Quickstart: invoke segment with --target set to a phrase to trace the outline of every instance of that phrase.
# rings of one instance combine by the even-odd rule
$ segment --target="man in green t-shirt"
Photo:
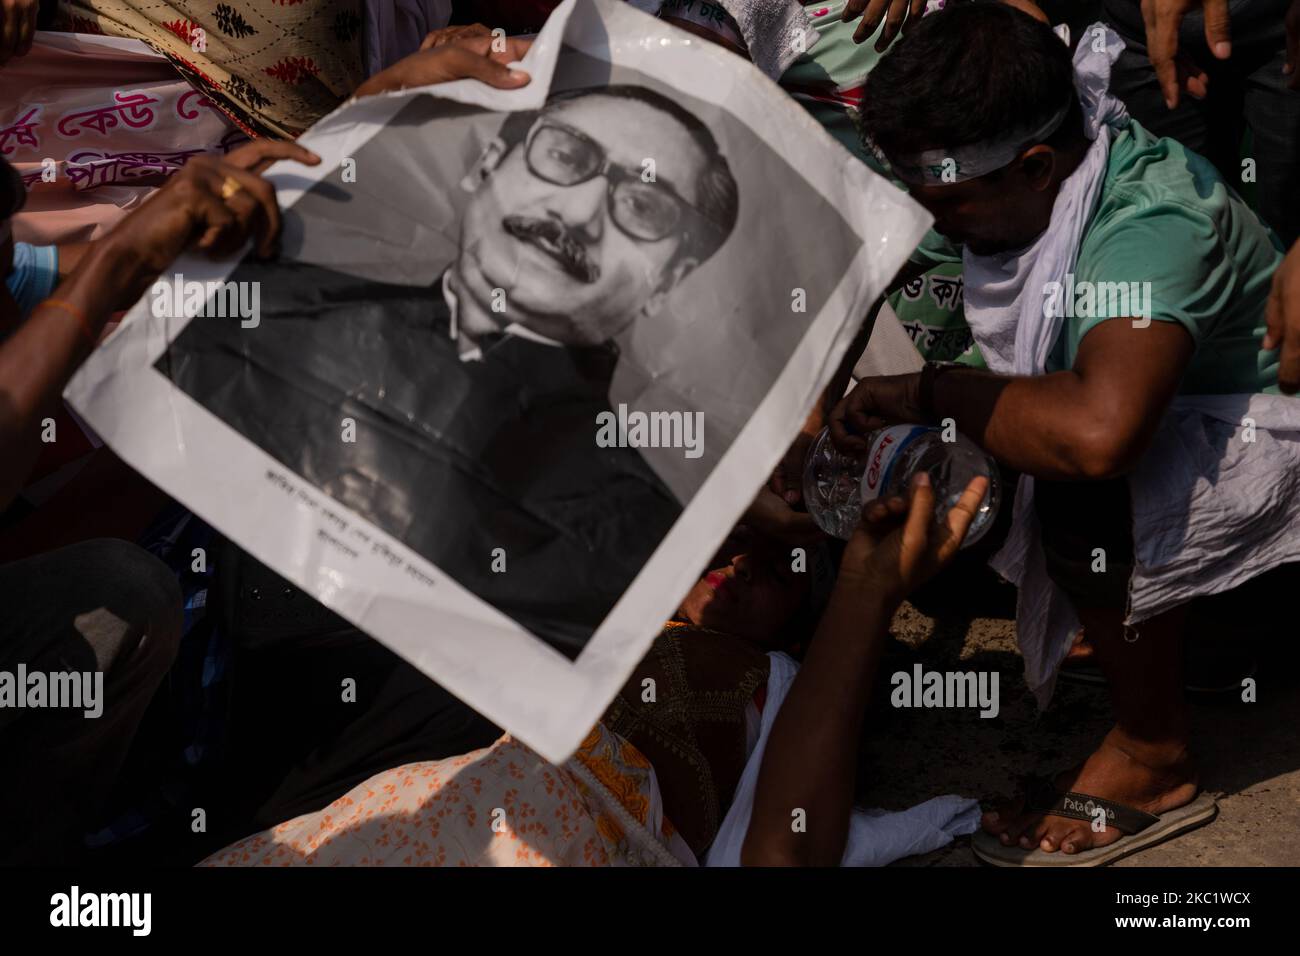
[[[1086,228],[1072,275],[1074,283],[1046,297],[1067,311],[1065,326],[1047,366],[1050,372],[1074,367],[1083,337],[1107,319],[1137,316],[1181,325],[1196,344],[1177,392],[1187,394],[1227,394],[1277,390],[1277,354],[1260,352],[1269,282],[1283,252],[1277,240],[1204,158],[1171,139],[1157,138],[1133,120],[1115,138],[1111,146],[1099,203]],[[951,261],[958,248],[936,229],[931,231],[910,257],[909,264],[926,270]],[[955,189],[932,200],[945,206],[961,199]]]
[[[986,814],[980,856],[1004,864],[1100,863],[1212,818],[1214,801],[1199,795],[1181,689],[1181,643],[1187,596],[1201,585],[1195,563],[1168,572],[1166,600],[1149,602],[1150,616],[1138,615],[1138,582],[1152,579],[1151,554],[1188,553],[1176,524],[1184,516],[1204,520],[1207,495],[1241,494],[1233,475],[1198,472],[1200,501],[1179,483],[1153,490],[1147,478],[1162,466],[1186,450],[1158,441],[1182,402],[1251,401],[1277,393],[1277,355],[1261,350],[1270,280],[1282,254],[1276,239],[1203,158],[1126,120],[1118,103],[1077,75],[1068,49],[1043,21],[1003,3],[952,6],[923,20],[876,65],[863,102],[864,130],[912,195],[935,216],[935,231],[913,255],[913,273],[963,252],[967,316],[991,371],[931,366],[919,374],[865,380],[830,416],[833,435],[844,450],[863,452],[865,433],[883,423],[951,420],[1004,465],[1035,480],[1020,490],[1031,511],[1015,516],[1027,549],[1011,557],[1021,583],[1020,638],[1029,663],[1026,621],[1056,633],[1067,620],[1081,621],[1109,680],[1117,724],[1093,753],[1048,786]],[[1300,510],[1248,513],[1240,535],[1268,537],[1258,550],[1293,561],[1300,553]],[[1270,461],[1300,461],[1293,431],[1269,435]],[[1263,570],[1247,551],[1237,581],[1220,574],[1214,587],[1224,590]],[[1165,528],[1137,520],[1152,499],[1167,506]],[[1300,408],[1277,396],[1269,407],[1288,423],[1300,421]],[[1079,41],[1109,56],[1111,41],[1102,32]],[[1254,441],[1228,427],[1223,443]],[[1030,593],[1036,575],[1056,586]],[[1045,655],[1058,663],[1062,645]],[[1050,690],[1050,672],[1036,690]],[[1261,472],[1257,481],[1284,480]]]

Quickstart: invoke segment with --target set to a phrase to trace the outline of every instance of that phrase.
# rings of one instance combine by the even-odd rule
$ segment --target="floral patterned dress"
[[[698,865],[695,856],[664,814],[658,782],[650,762],[629,742],[597,723],[572,758],[562,766],[553,765],[507,733],[490,747],[445,760],[409,764],[376,774],[318,812],[308,813],[236,842],[203,861],[202,866],[589,866]]]

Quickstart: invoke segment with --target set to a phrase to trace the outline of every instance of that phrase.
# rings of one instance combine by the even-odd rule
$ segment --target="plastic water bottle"
[[[895,425],[876,430],[867,437],[868,453],[860,457],[842,454],[832,442],[827,428],[816,439],[806,461],[803,486],[805,506],[821,529],[846,541],[857,527],[864,504],[878,498],[897,496],[907,498],[913,476],[920,471],[928,472],[935,495],[935,521],[940,524],[974,476],[988,476],[989,486],[962,545],[966,548],[979,540],[994,523],[1000,500],[998,472],[994,461],[972,441],[958,434],[953,441],[944,441],[942,428],[914,425]]]

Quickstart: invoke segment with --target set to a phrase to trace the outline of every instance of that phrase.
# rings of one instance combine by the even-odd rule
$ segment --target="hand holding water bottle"
[[[955,507],[974,478],[984,479],[985,494],[978,504],[966,545],[976,543],[992,526],[1001,500],[996,463],[981,449],[950,426],[945,428],[904,424],[879,428],[867,435],[862,453],[846,453],[833,443],[829,429],[823,432],[814,443],[804,468],[804,504],[818,526],[827,533],[848,540],[859,524],[861,516],[872,504],[906,495],[916,476],[924,474],[934,502],[934,523],[942,525],[949,509]]]
[[[921,393],[922,372],[864,378],[844,397],[835,405],[830,415],[829,426],[831,437],[835,445],[844,453],[859,454],[866,451],[867,436],[883,426],[891,424],[929,422]]]
[[[926,472],[918,472],[911,481],[910,502],[899,496],[878,499],[867,505],[843,555],[837,585],[859,586],[881,596],[891,605],[900,602],[941,570],[959,550],[977,514],[989,486],[988,479],[982,475],[972,478],[938,526],[932,519],[936,504],[935,492]]]
[[[934,428],[935,415],[932,405],[934,376],[949,369],[928,366],[929,386],[926,372],[864,378],[832,409],[829,427],[816,440],[805,464],[803,497],[805,506],[824,531],[848,540],[865,506],[872,501],[906,494],[915,474],[926,472],[936,497],[935,522],[941,526],[948,510],[955,505],[973,477],[987,477],[986,493],[965,542],[968,547],[984,536],[993,524],[1001,498],[997,465],[978,445],[957,432],[950,418]]]

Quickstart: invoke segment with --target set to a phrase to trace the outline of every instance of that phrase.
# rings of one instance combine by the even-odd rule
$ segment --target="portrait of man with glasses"
[[[594,345],[609,341],[640,317],[655,315],[675,286],[720,247],[733,230],[738,212],[737,185],[712,133],[691,113],[663,95],[641,86],[614,85],[554,94],[540,114],[515,114],[488,148],[470,178],[474,191],[466,210],[460,237],[460,255],[446,278],[462,335],[498,331],[502,315],[530,332],[567,345]]]
[[[599,415],[612,409],[610,391],[623,341],[636,324],[655,322],[680,281],[715,255],[733,233],[741,205],[736,179],[712,131],[687,108],[647,86],[615,84],[555,93],[540,111],[510,113],[461,177],[425,201],[447,201],[456,218],[400,252],[407,261],[431,260],[437,269],[417,284],[376,279],[384,256],[365,252],[374,270],[306,255],[244,260],[228,279],[260,283],[260,320],[255,328],[210,317],[190,322],[155,365],[175,385],[298,476],[407,545],[465,588],[571,658],[576,656],[682,513],[684,505],[635,447],[602,447],[596,440]],[[346,230],[346,222],[383,221],[382,214],[337,174],[285,213],[290,243],[298,220],[314,216],[299,233],[320,244]],[[362,152],[356,165],[374,202],[401,203],[403,184],[395,172],[376,179],[375,162]],[[414,123],[406,146],[388,148],[418,168],[453,151],[422,137]]]

